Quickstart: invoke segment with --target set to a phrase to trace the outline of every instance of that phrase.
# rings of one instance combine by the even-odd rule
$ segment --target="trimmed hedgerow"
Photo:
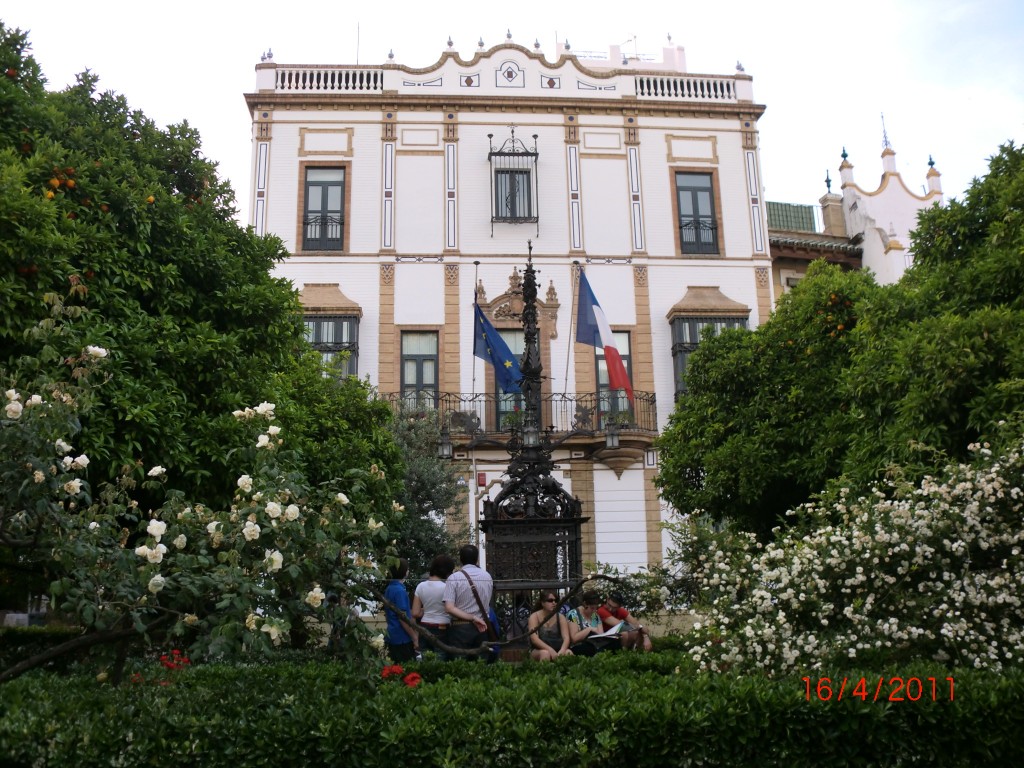
[[[175,670],[159,668],[117,688],[90,678],[32,674],[5,685],[0,710],[0,754],[10,766],[202,765],[206,768],[275,765],[390,766],[601,765],[622,759],[632,766],[785,764],[790,766],[910,764],[958,766],[1017,763],[1024,750],[1019,703],[1024,697],[1024,669],[998,674],[923,664],[884,672],[861,670],[835,671],[832,700],[820,701],[814,676],[809,691],[801,678],[696,674],[684,656],[666,653],[645,656],[616,655],[519,666],[424,662],[385,679],[339,663],[276,664],[251,667],[209,665]],[[920,701],[885,702],[892,676],[955,681],[953,701],[942,684],[933,702],[928,688]],[[866,702],[851,696],[851,682],[841,702],[836,699],[842,677],[871,680]],[[871,701],[878,678],[887,680],[879,701]]]

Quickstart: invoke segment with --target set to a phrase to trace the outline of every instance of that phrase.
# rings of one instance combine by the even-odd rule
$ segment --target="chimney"
[[[828,193],[819,199],[821,208],[824,234],[847,238],[847,229],[842,207],[843,197],[838,194]]]

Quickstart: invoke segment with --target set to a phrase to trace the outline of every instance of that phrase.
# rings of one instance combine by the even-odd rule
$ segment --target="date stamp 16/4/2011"
[[[821,677],[816,679],[809,677],[801,678],[805,685],[805,700],[810,701],[816,699],[822,701],[842,701],[844,697],[875,702],[880,701],[887,702],[954,701],[954,677],[939,678],[931,677],[924,678],[914,677],[909,678],[880,676],[877,681],[873,678],[837,678]]]

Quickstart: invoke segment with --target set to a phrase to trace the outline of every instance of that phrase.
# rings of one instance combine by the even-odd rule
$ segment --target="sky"
[[[436,63],[450,36],[463,59],[472,57],[481,38],[488,49],[507,38],[532,49],[535,39],[551,61],[567,39],[575,51],[607,52],[610,45],[659,58],[664,45],[683,46],[691,74],[732,74],[739,61],[753,80],[754,100],[767,108],[759,123],[763,181],[768,201],[815,204],[824,192],[826,170],[837,192],[840,155],[845,147],[859,187],[872,192],[880,180],[883,130],[896,154],[897,169],[910,189],[922,194],[929,156],[934,158],[946,198],[961,197],[973,178],[986,174],[988,158],[1005,142],[1024,143],[1024,6],[1019,0],[865,0],[847,5],[808,0],[705,2],[592,0],[588,2],[428,3],[399,0],[378,4],[279,2],[153,4],[112,0],[94,4],[57,0],[47,3],[11,3],[0,15],[5,25],[29,31],[32,50],[52,90],[61,89],[87,68],[99,76],[99,89],[116,91],[161,126],[187,121],[201,132],[204,153],[235,188],[240,210],[247,213],[251,150],[251,120],[242,94],[255,90],[255,65],[269,48],[278,64],[383,64],[392,50],[397,63],[422,69]]]

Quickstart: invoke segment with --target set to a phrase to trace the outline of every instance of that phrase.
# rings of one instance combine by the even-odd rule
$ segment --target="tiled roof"
[[[767,213],[769,229],[815,233],[816,229],[814,206],[808,205],[782,203],[767,201]]]

